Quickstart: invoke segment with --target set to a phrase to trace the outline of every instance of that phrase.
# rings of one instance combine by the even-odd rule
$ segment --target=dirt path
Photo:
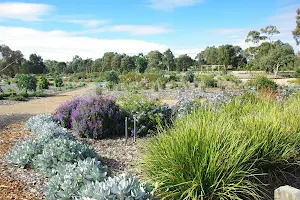
[[[10,105],[0,105],[0,116],[2,115],[23,114],[29,114],[48,113],[53,113],[58,106],[65,101],[73,98],[73,96],[79,95],[89,91],[89,90],[93,89],[94,85],[92,84],[87,85],[89,86],[75,90],[63,93],[56,96],[43,98],[21,103]]]

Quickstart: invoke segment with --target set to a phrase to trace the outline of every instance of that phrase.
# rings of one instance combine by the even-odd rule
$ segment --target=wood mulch
[[[5,162],[0,162],[0,199],[7,200],[12,199],[33,200],[38,199],[35,194],[34,194],[27,190],[26,184],[7,175],[6,171],[7,165],[2,164]],[[31,132],[25,131],[23,130],[24,124],[24,122],[20,122],[18,123],[12,124],[0,131],[0,160],[3,161],[5,155],[14,144],[19,140],[30,133]]]

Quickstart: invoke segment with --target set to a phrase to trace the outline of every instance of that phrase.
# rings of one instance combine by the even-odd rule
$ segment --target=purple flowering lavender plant
[[[73,130],[79,135],[83,137],[97,139],[101,139],[112,136],[120,135],[124,135],[124,126],[125,116],[120,109],[118,105],[116,105],[115,101],[111,99],[98,96],[94,96],[80,101],[76,109],[72,112],[71,116],[72,126]]]
[[[63,127],[67,128],[71,128],[71,117],[72,111],[76,109],[77,105],[84,99],[80,98],[75,98],[77,99],[70,100],[65,102],[58,107],[54,116],[56,120],[58,120],[61,124]]]

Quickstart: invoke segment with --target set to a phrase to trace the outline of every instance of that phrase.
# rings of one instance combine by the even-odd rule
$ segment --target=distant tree
[[[254,31],[256,30],[252,31],[249,32],[247,37],[245,41],[246,43],[253,42],[251,43],[257,44],[261,41],[265,40],[268,38],[265,36],[261,36],[261,33],[258,31]]]
[[[29,61],[30,67],[29,73],[38,74],[42,74],[47,72],[47,70],[42,58],[42,57],[35,54],[31,54],[29,57]]]
[[[239,46],[233,46],[235,54],[233,58],[232,65],[235,68],[242,68],[247,64],[247,60],[245,56],[244,57],[244,52],[242,48]]]
[[[36,77],[34,75],[28,74],[20,74],[16,76],[17,82],[17,86],[18,88],[26,91],[26,94],[28,90],[36,91],[37,83]]]
[[[147,67],[148,63],[147,57],[143,56],[144,55],[140,55],[135,58],[135,62],[136,68],[139,73],[144,73]]]
[[[123,55],[123,58],[121,60],[121,64],[120,69],[121,69],[120,71],[124,73],[134,70],[136,67],[134,61],[132,57],[127,55]]]
[[[44,61],[44,65],[46,66],[47,71],[51,73],[55,73],[55,66],[58,62],[54,60],[48,60],[48,59]]]
[[[60,74],[64,73],[67,67],[66,63],[64,62],[57,62],[54,67],[54,73],[58,75],[59,74]]]
[[[102,63],[101,58],[97,58],[96,61],[95,59],[92,65],[92,72],[100,72],[102,68],[101,65],[102,67]]]
[[[115,54],[114,52],[108,52],[104,53],[104,54],[101,61],[101,68],[102,66],[101,72],[112,70],[112,60]]]
[[[111,66],[112,70],[119,72],[123,71],[122,70],[121,67],[121,62],[122,58],[123,58],[121,54],[115,53],[116,54],[112,57],[111,62]]]
[[[207,47],[203,52],[203,56],[206,63],[206,64],[210,65],[214,65],[219,64],[218,61],[219,60],[218,57],[218,48],[217,48],[214,46],[210,47]]]
[[[93,60],[90,58],[86,58],[88,59],[82,59],[79,66],[78,72],[80,72],[91,73],[92,69]]]
[[[163,54],[163,60],[162,58],[163,65],[168,71],[172,71],[175,70],[176,66],[173,53],[172,52],[169,48],[168,50],[166,50]]]
[[[300,43],[300,7],[297,11],[296,22],[296,27],[294,31],[293,29],[293,33],[292,31],[295,40],[298,46]]]
[[[255,47],[250,47],[246,49],[245,48],[244,55],[248,61],[250,60],[254,60],[258,54],[259,48]]]
[[[280,32],[278,31],[276,26],[270,25],[265,28],[262,28],[261,31],[264,35],[265,34],[271,44],[273,43],[272,37],[274,36],[272,35],[280,34]]]
[[[200,52],[198,55],[197,53],[196,59],[198,67],[199,66],[208,64],[206,62],[206,58],[204,54],[204,51]]]
[[[69,69],[66,71],[73,71],[71,72],[76,73],[80,71],[81,66],[82,62],[82,58],[80,56],[76,55],[75,55],[72,60],[69,64],[68,67]]]
[[[192,65],[193,67],[194,61],[191,57],[186,54],[182,55],[181,55],[177,58],[176,59],[176,70],[179,71],[187,71],[188,69],[188,67],[189,69]]]
[[[3,60],[0,60],[0,74],[8,75],[9,76],[13,77],[15,74],[20,73],[21,73],[22,65],[24,63],[25,59],[24,60],[23,55],[20,50],[15,51],[11,50],[8,46],[4,45],[0,45],[0,51],[3,57]]]
[[[235,65],[236,54],[235,49],[232,45],[223,45],[218,48],[218,56],[219,64],[225,65],[225,67],[228,67],[230,65]]]
[[[163,57],[161,53],[160,52],[156,50],[157,51],[150,51],[147,56],[148,62],[148,67],[151,69],[162,69],[162,57]]]
[[[279,68],[293,61],[295,57],[294,52],[294,50],[292,46],[288,44],[278,44],[273,48],[264,56],[260,58],[260,65],[267,71],[273,71],[276,77],[279,70]]]

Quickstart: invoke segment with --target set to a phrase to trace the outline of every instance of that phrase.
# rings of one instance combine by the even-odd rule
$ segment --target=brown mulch
[[[6,200],[11,199],[21,199],[26,200],[33,199],[38,199],[35,194],[29,191],[27,185],[23,182],[13,178],[7,172],[7,170],[14,172],[13,165],[12,168],[8,170],[8,165],[4,162],[4,156],[14,144],[25,136],[31,133],[23,130],[24,122],[20,122],[18,123],[12,124],[0,131],[0,161],[1,159],[0,166],[0,199]]]

